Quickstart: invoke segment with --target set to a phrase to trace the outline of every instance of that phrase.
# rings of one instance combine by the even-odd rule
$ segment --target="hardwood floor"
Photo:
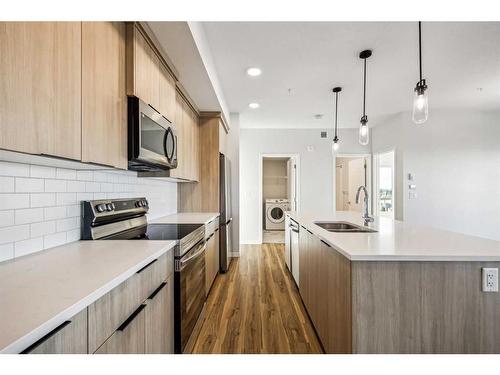
[[[300,298],[297,288],[284,264],[284,244],[264,244],[262,245],[246,245],[242,247],[240,258],[233,259],[229,272],[218,276],[209,295],[207,303],[206,317],[192,353],[322,353],[322,350]]]

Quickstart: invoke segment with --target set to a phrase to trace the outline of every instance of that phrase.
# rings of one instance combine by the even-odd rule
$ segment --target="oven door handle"
[[[196,258],[197,258],[205,252],[206,248],[206,243],[204,242],[196,252],[192,255],[185,259],[180,261],[180,270],[182,270],[186,265],[188,263]]]

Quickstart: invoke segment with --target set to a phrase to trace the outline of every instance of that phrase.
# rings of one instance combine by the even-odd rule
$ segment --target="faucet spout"
[[[364,205],[363,203],[364,208],[362,217],[365,221],[365,225],[367,225],[367,223],[375,221],[374,220],[374,218],[369,215],[369,197],[368,192],[365,186],[361,185],[358,189],[356,195],[356,204],[359,204],[359,200],[361,191],[365,192],[364,193]]]

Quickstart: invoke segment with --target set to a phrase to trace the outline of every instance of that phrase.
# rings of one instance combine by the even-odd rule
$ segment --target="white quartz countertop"
[[[359,212],[338,211],[330,214],[322,214],[291,212],[285,213],[291,218],[310,231],[352,261],[500,261],[500,241],[491,240],[433,228],[410,224],[400,221],[382,217],[375,218],[375,222],[368,226],[378,231],[374,233],[350,233],[330,232],[318,226],[313,222],[330,221],[344,221],[363,226],[364,222]]]
[[[214,219],[220,215],[219,213],[213,213],[191,212],[186,212],[182,213],[178,213],[162,217],[148,221],[148,223],[153,224],[206,224]]]
[[[138,271],[138,270],[174,247],[176,241],[110,241],[79,241],[9,261],[0,263],[0,353],[18,353],[82,310]]]

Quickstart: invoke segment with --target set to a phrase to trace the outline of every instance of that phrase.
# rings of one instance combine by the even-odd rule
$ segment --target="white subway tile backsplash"
[[[43,179],[35,178],[28,178],[16,177],[15,182],[15,191],[19,193],[32,192],[43,192],[44,190],[44,181]]]
[[[52,179],[49,179],[45,180],[45,192],[66,192],[67,188],[67,182],[63,180]]]
[[[10,243],[6,244],[0,245],[0,262],[12,259],[14,258],[14,243]]]
[[[4,244],[6,243],[24,240],[29,238],[30,232],[29,225],[16,225],[18,226],[13,226],[2,228],[0,228],[0,244]]]
[[[60,207],[50,207],[44,208],[44,219],[46,220],[50,220],[61,219],[66,217],[66,207],[62,206]]]
[[[37,237],[39,238],[34,238],[26,240],[16,242],[14,245],[14,253],[15,257],[17,257],[25,255],[42,250],[43,250],[43,243],[44,245],[43,237]]]
[[[65,242],[66,244],[66,232],[60,232],[62,233],[57,233],[44,236],[43,239],[43,248],[46,249],[64,244]]]
[[[30,236],[32,237],[36,237],[43,236],[49,234],[55,233],[56,231],[56,221],[45,221],[38,223],[34,223],[30,225]]]
[[[56,228],[57,232],[60,232],[72,230],[79,228],[80,222],[78,217],[74,217],[72,218],[62,219],[57,221]]]
[[[77,171],[75,170],[61,168],[57,168],[56,175],[56,177],[57,179],[74,180],[77,178]]]
[[[29,209],[24,209],[16,210],[15,213],[15,224],[25,224],[37,222],[40,222],[44,220],[44,213],[43,208],[31,208]]]
[[[0,210],[27,208],[30,206],[30,194],[18,194],[12,193],[14,194],[0,194]]]
[[[176,212],[177,184],[170,182],[150,179],[138,178],[135,172],[130,171],[112,170],[98,171],[78,170],[14,163],[0,162],[0,261],[11,259],[26,254],[70,242],[79,240],[81,235],[81,200],[145,197],[150,201],[150,217],[157,217]]]
[[[77,204],[75,205],[71,205],[66,207],[66,216],[69,217],[80,217],[82,209],[81,208],[81,204]]]
[[[56,174],[56,168],[44,166],[31,165],[30,168],[30,175],[31,177],[44,178],[55,178]]]
[[[56,204],[56,194],[54,193],[32,193],[34,194],[30,194],[30,206],[33,207],[44,207],[55,206]]]
[[[57,193],[56,196],[56,202],[58,206],[63,205],[73,205],[77,203],[77,193]]]
[[[83,181],[68,181],[67,184],[67,191],[70,192],[85,192],[85,182]]]
[[[14,163],[10,162],[0,161],[0,175],[7,176],[24,176],[28,177],[30,172],[30,167],[28,164]]]
[[[13,210],[8,210],[6,211],[0,211],[0,227],[12,226],[15,222],[15,211]]]
[[[0,193],[10,193],[15,191],[15,178],[13,177],[0,177]]]
[[[77,171],[77,180],[84,181],[93,181],[94,179],[94,172],[92,171]]]

